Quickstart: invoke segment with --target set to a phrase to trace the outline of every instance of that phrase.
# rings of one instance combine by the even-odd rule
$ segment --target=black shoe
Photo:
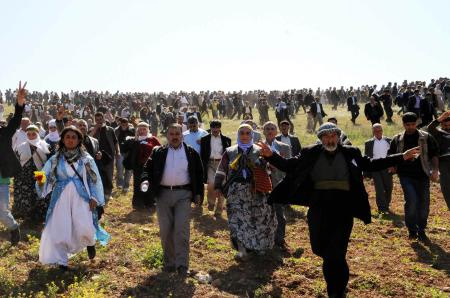
[[[20,229],[18,228],[16,229],[15,229],[10,232],[11,234],[11,239],[10,237],[11,245],[13,245],[14,246],[18,244],[20,240],[21,236],[20,233]]]
[[[413,231],[409,231],[409,236],[407,237],[411,240],[416,240],[417,238],[417,232]]]
[[[430,241],[425,232],[426,231],[419,231],[418,234],[418,240],[422,242],[426,243]]]
[[[95,246],[87,246],[87,250],[89,259],[91,260],[95,258],[96,254],[96,250]]]
[[[276,245],[279,249],[281,251],[286,253],[290,253],[291,251],[291,250],[288,244],[284,241],[276,243]]]
[[[179,266],[177,269],[178,276],[179,275],[185,277],[188,273],[188,268],[184,266]]]

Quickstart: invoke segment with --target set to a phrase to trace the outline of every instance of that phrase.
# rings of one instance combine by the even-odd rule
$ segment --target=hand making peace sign
[[[25,88],[27,84],[27,82],[25,82],[22,88],[21,81],[19,81],[19,86],[17,94],[17,104],[20,106],[24,106],[25,102],[26,93],[26,89]]]

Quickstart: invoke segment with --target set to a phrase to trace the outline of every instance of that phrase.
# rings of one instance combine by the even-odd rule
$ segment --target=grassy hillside
[[[129,296],[144,297],[233,297],[237,296],[290,297],[320,297],[326,295],[325,285],[321,270],[321,260],[312,254],[309,242],[306,220],[306,208],[294,206],[287,211],[288,222],[286,240],[293,250],[292,254],[284,254],[276,250],[263,256],[256,256],[244,263],[234,261],[234,252],[230,246],[226,219],[216,221],[204,205],[203,215],[193,209],[191,225],[191,243],[190,266],[193,275],[183,281],[175,275],[161,272],[162,252],[159,240],[157,220],[154,210],[133,211],[131,207],[131,194],[116,193],[107,207],[103,225],[113,235],[109,246],[98,248],[97,258],[94,263],[89,262],[86,251],[74,256],[70,263],[74,270],[66,272],[47,266],[41,266],[38,261],[39,238],[42,227],[24,226],[22,230],[24,240],[16,247],[11,247],[8,241],[9,234],[4,230],[0,230],[0,296],[45,297],[125,297]],[[431,241],[430,245],[408,240],[403,215],[403,194],[396,177],[392,206],[394,214],[386,217],[377,214],[372,181],[366,181],[373,213],[373,223],[367,226],[356,220],[349,246],[348,259],[351,272],[348,297],[448,297],[450,281],[450,218],[438,184],[431,183],[431,206],[428,231]],[[363,143],[371,134],[369,123],[360,117],[356,126],[351,124],[349,114],[343,107],[336,113],[331,113],[331,106],[325,106],[327,114],[337,116],[340,125],[355,145],[362,148]],[[294,121],[296,131],[303,145],[315,143],[315,136],[304,133],[306,122],[304,114],[299,114]],[[223,131],[235,140],[238,121],[224,120]],[[212,283],[202,284],[194,276],[198,272],[211,274]],[[401,126],[396,124],[389,126],[385,125],[385,134],[391,136],[401,130]],[[395,115],[394,121],[400,124],[400,119]]]

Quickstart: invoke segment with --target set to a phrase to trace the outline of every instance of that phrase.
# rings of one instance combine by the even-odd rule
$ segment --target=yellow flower
[[[37,184],[41,185],[45,184],[46,180],[46,176],[44,171],[34,171],[34,179],[39,183]]]

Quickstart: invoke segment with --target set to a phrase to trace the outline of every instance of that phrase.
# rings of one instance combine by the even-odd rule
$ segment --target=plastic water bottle
[[[149,183],[146,181],[145,181],[141,183],[141,191],[143,192],[147,192],[149,187]]]

